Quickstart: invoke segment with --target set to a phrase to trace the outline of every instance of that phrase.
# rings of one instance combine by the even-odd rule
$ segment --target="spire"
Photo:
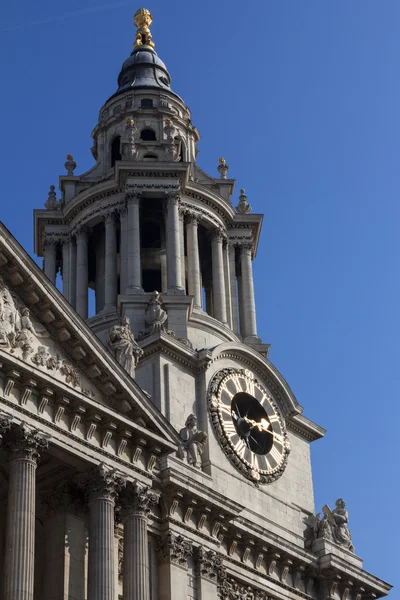
[[[134,18],[134,23],[137,28],[136,36],[136,40],[134,44],[134,48],[136,49],[142,46],[149,46],[153,48],[155,44],[152,41],[152,36],[149,28],[152,22],[153,18],[149,10],[145,8],[141,8],[136,11]]]

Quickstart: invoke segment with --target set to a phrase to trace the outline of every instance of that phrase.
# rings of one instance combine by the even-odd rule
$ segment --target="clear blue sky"
[[[199,165],[215,176],[218,156],[225,156],[238,188],[245,187],[254,212],[265,213],[263,233],[254,267],[259,330],[264,341],[272,344],[270,358],[286,377],[304,410],[304,414],[329,430],[325,438],[313,445],[313,467],[317,510],[341,496],[347,501],[354,544],[368,571],[394,584],[400,584],[398,537],[400,377],[398,344],[400,339],[399,315],[400,119],[400,4],[398,0],[242,0],[152,1],[147,6],[155,17],[152,29],[156,49],[170,70],[174,90],[184,98],[201,133]],[[134,34],[132,15],[139,6],[126,1],[89,0],[85,2],[49,0],[34,3],[22,0],[3,5],[0,33],[2,127],[0,149],[1,190],[0,217],[26,249],[32,253],[32,209],[43,206],[50,183],[57,183],[67,152],[73,153],[80,172],[92,166],[90,134],[102,104],[115,90],[120,66],[130,53]]]

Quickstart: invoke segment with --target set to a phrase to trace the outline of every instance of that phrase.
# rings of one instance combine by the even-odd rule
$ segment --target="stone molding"
[[[43,433],[23,422],[18,425],[13,423],[3,438],[3,447],[9,452],[10,460],[24,459],[36,463],[42,452],[48,448],[51,436]]]

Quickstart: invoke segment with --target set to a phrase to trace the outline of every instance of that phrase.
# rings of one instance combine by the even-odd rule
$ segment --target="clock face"
[[[233,464],[247,477],[256,483],[269,483],[275,480],[283,473],[290,450],[290,446],[285,429],[284,422],[274,401],[269,393],[257,380],[251,371],[230,368],[223,370],[215,375],[209,387],[209,407],[214,427],[224,451]]]

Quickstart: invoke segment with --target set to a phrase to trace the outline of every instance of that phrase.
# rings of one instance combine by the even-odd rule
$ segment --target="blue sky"
[[[216,176],[217,158],[224,155],[230,167],[229,175],[237,179],[236,197],[244,186],[254,211],[266,214],[254,271],[259,331],[264,341],[272,344],[270,358],[288,380],[307,416],[329,430],[325,438],[312,446],[316,509],[342,495],[347,503],[355,548],[367,570],[393,584],[400,584],[397,542],[399,528],[397,496],[400,492],[399,461],[399,314],[400,120],[400,3],[396,0],[276,0],[166,1],[154,0],[147,5],[155,17],[152,30],[157,50],[171,72],[173,89],[184,98],[201,133],[199,165]],[[120,66],[130,52],[134,36],[132,17],[138,6],[124,1],[111,3],[86,0],[85,9],[79,1],[42,0],[39,4],[23,0],[3,6],[0,33],[2,130],[0,148],[1,191],[0,218],[29,252],[33,253],[32,209],[42,207],[50,184],[57,184],[68,151],[73,154],[80,172],[92,166],[90,134],[102,104],[115,90]]]

